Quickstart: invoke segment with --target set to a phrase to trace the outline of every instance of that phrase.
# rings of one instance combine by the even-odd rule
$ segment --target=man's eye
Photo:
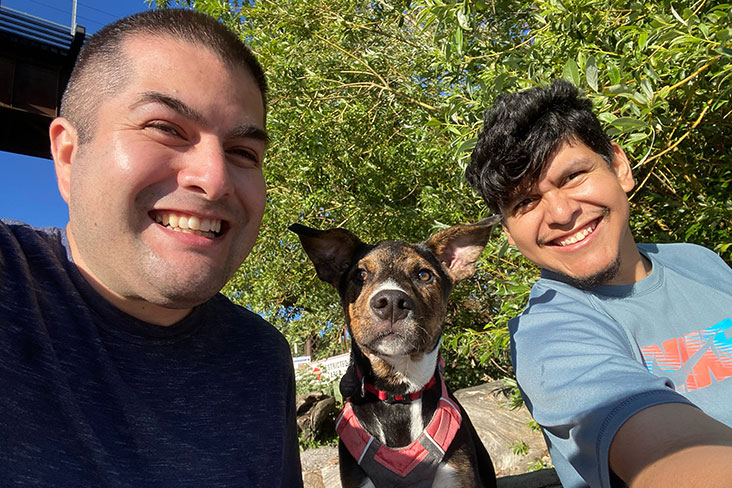
[[[536,201],[536,199],[534,198],[526,198],[519,201],[519,202],[514,205],[514,211],[519,213],[522,212],[526,211],[532,207]]]
[[[177,137],[182,137],[181,132],[173,125],[161,122],[152,122],[146,125],[148,127],[164,133]]]
[[[241,162],[242,165],[259,167],[261,164],[258,155],[253,151],[248,149],[242,148],[233,148],[228,150],[228,153],[232,155],[237,161]]]

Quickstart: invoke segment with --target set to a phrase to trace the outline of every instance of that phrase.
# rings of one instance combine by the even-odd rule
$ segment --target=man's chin
[[[208,276],[200,274],[180,273],[169,273],[163,276],[158,275],[148,276],[147,287],[139,290],[138,296],[151,304],[169,309],[187,309],[202,304],[217,294],[226,283],[220,276]]]
[[[613,262],[603,269],[591,275],[582,277],[570,276],[560,272],[556,273],[562,277],[564,282],[576,288],[583,290],[588,291],[607,284],[617,276],[620,268],[620,256],[617,256]]]

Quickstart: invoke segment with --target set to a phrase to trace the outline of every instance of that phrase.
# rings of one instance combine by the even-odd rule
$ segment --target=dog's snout
[[[372,297],[370,305],[375,315],[384,320],[390,319],[393,322],[406,318],[409,313],[414,307],[412,299],[405,293],[399,290],[383,290]]]

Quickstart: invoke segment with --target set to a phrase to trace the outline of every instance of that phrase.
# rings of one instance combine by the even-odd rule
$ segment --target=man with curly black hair
[[[494,213],[500,214],[508,241],[541,269],[541,277],[533,287],[526,310],[509,323],[514,368],[525,402],[543,431],[556,468],[564,486],[728,486],[732,470],[732,306],[732,269],[712,251],[690,244],[637,244],[630,230],[628,193],[634,186],[630,163],[623,150],[606,135],[588,100],[569,82],[557,81],[548,86],[502,95],[485,115],[484,124],[466,172],[467,179]]]

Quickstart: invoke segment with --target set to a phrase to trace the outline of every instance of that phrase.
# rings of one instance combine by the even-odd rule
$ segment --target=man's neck
[[[651,273],[652,267],[651,261],[640,253],[635,242],[636,241],[632,241],[632,248],[630,245],[626,246],[621,256],[621,263],[620,268],[616,276],[606,284],[608,285],[629,285],[637,283],[644,279]]]
[[[120,310],[135,318],[154,325],[163,326],[171,326],[184,318],[191,312],[192,308],[177,309],[164,307],[147,301],[141,298],[123,296],[115,292],[105,285],[89,270],[77,249],[71,229],[69,224],[66,229],[68,241],[74,263],[85,279],[103,298]]]

